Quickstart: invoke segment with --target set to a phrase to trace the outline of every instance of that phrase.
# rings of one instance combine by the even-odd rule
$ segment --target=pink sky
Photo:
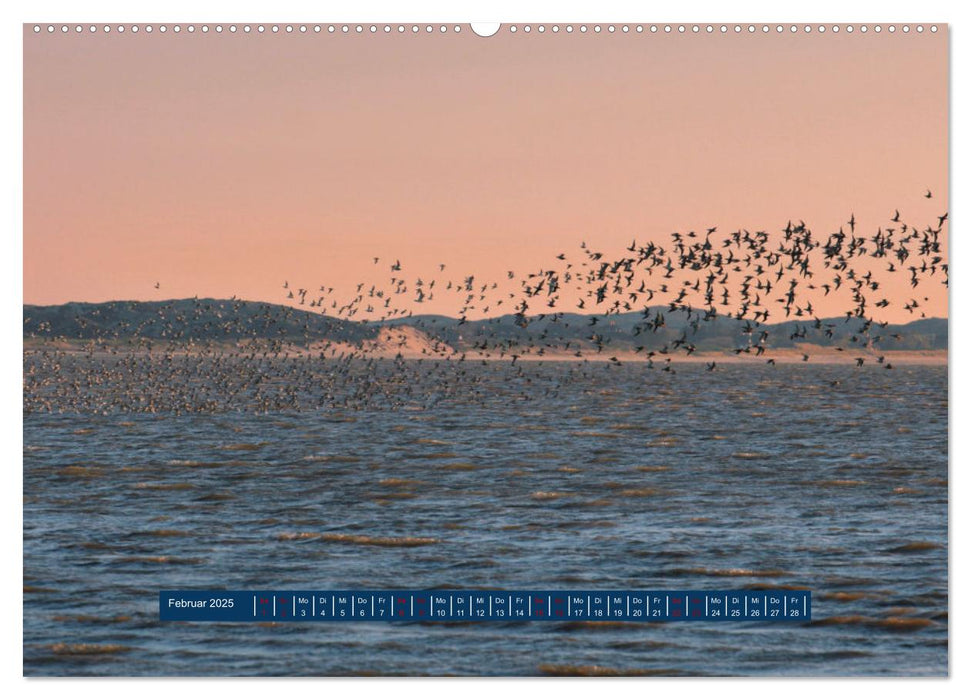
[[[25,26],[25,169],[24,303],[216,296],[283,302],[282,282],[316,289],[321,284],[351,291],[359,281],[388,283],[388,263],[400,258],[406,275],[433,277],[444,262],[453,279],[473,272],[483,280],[542,268],[561,252],[576,253],[581,241],[618,254],[634,238],[667,243],[671,230],[781,229],[789,218],[803,218],[818,235],[837,229],[854,212],[859,230],[871,233],[899,208],[905,219],[923,227],[948,209],[948,73],[946,33],[793,35],[508,34],[483,39],[470,33],[405,35],[251,34],[35,34]],[[926,291],[928,315],[947,315],[946,290],[938,285]],[[444,303],[415,311],[455,311]]]

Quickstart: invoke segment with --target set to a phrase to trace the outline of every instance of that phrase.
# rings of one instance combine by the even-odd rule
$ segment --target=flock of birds
[[[254,314],[251,302],[194,300],[191,310],[170,301],[136,325],[122,319],[110,326],[98,322],[99,308],[73,319],[78,337],[57,336],[49,325],[25,322],[24,411],[139,412],[270,411],[333,407],[405,406],[451,398],[473,399],[505,390],[520,398],[555,395],[564,384],[617,365],[633,363],[673,373],[672,357],[695,354],[700,332],[710,323],[732,319],[741,339],[732,352],[774,363],[770,333],[784,327],[791,344],[812,337],[836,338],[839,324],[852,324],[839,348],[861,366],[872,358],[888,370],[893,366],[880,349],[892,349],[895,338],[880,319],[891,306],[924,318],[930,284],[948,285],[948,266],[942,246],[948,214],[923,227],[907,223],[898,211],[873,233],[862,234],[853,215],[836,231],[818,238],[803,221],[790,222],[779,232],[737,230],[723,236],[717,229],[671,233],[669,244],[633,241],[619,257],[582,244],[576,257],[561,252],[547,266],[522,276],[510,269],[501,280],[483,280],[472,274],[455,275],[442,263],[433,276],[408,276],[400,260],[373,257],[374,270],[390,272],[387,283],[359,283],[350,295],[325,284],[315,290],[283,283],[286,305],[260,304]],[[459,309],[454,319],[415,313],[433,303]],[[564,371],[539,371],[543,363],[527,360],[573,360]],[[839,320],[819,314],[819,306],[843,309]],[[629,332],[619,337],[615,325],[622,318]],[[316,315],[326,320],[326,330],[313,320]],[[717,358],[704,365],[715,372]]]

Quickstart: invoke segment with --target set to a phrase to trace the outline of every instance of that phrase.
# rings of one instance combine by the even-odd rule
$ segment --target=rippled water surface
[[[483,368],[467,395],[454,387],[440,400],[381,409],[203,413],[193,415],[29,413],[24,428],[24,670],[27,675],[468,674],[520,675],[585,673],[794,675],[947,674],[947,371],[942,367],[855,368],[831,366],[725,367],[709,374],[701,364],[670,373],[607,365],[579,375],[548,363],[532,382],[508,370]],[[807,587],[814,592],[812,624],[694,623],[263,624],[159,623],[156,593],[163,588],[707,588],[785,587]],[[409,386],[410,395],[437,396],[442,379]]]

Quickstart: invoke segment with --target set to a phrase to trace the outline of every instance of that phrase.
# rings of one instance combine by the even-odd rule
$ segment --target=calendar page
[[[23,673],[27,676],[946,676],[948,672],[948,27],[946,23],[194,22],[71,22],[23,24]]]

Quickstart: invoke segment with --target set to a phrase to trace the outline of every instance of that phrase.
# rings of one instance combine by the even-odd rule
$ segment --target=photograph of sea
[[[29,677],[422,676],[823,677],[948,676],[949,30],[947,24],[502,24],[485,31],[467,24],[27,24],[23,25],[23,675]],[[811,593],[811,615],[793,620],[711,619],[711,596],[695,620],[656,619],[624,608],[601,619],[455,619],[354,620],[284,620],[292,600],[262,598],[258,591],[707,591]],[[160,591],[252,591],[252,621],[162,619]],[[538,596],[527,615],[553,615],[553,597]]]

